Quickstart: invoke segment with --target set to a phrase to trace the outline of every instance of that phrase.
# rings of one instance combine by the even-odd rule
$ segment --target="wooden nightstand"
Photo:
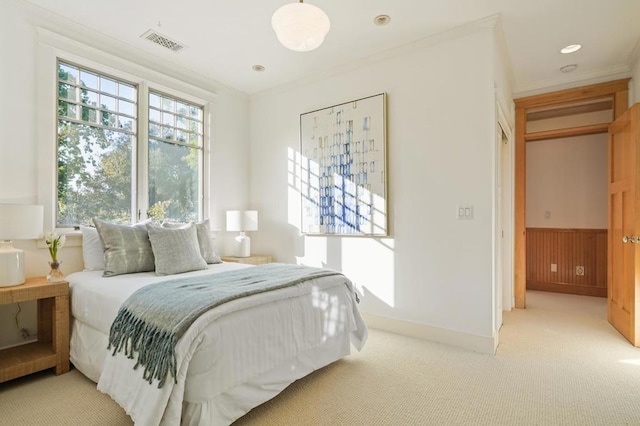
[[[243,257],[227,256],[221,257],[222,261],[227,262],[243,263],[244,264],[258,265],[270,263],[272,262],[272,257],[267,255],[252,255],[248,257]]]
[[[69,288],[68,282],[50,283],[43,277],[27,279],[25,284],[17,286],[0,288],[0,304],[14,303],[37,300],[38,322],[38,341],[18,346],[0,350],[0,383],[22,376],[53,367],[56,375],[68,372],[70,367],[69,356]]]

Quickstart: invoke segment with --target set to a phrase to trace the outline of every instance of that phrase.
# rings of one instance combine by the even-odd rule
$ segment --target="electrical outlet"
[[[551,211],[545,211],[545,220],[550,220],[551,218]]]
[[[20,331],[23,339],[26,340],[30,338],[30,334],[28,330],[29,329],[23,328]]]
[[[551,264],[551,272],[557,272],[557,264],[553,263],[555,264]]]
[[[584,266],[576,266],[576,275],[580,276],[584,276]]]

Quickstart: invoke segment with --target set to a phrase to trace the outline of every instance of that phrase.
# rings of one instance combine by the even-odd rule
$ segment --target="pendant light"
[[[326,13],[316,6],[304,3],[300,0],[300,2],[287,4],[281,7],[273,14],[271,22],[278,39],[282,45],[291,50],[302,52],[314,50],[322,44],[330,28],[330,23],[329,18]]]

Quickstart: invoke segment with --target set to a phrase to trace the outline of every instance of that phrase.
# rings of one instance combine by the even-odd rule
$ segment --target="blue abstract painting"
[[[302,233],[309,234],[368,236],[388,236],[386,156],[386,93],[376,95],[305,113],[300,116],[301,153]]]

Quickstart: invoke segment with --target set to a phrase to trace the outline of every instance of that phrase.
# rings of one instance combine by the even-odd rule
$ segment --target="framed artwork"
[[[301,157],[302,234],[352,236],[388,236],[387,197],[386,119],[386,94],[382,93],[364,98],[301,114],[300,121]]]

